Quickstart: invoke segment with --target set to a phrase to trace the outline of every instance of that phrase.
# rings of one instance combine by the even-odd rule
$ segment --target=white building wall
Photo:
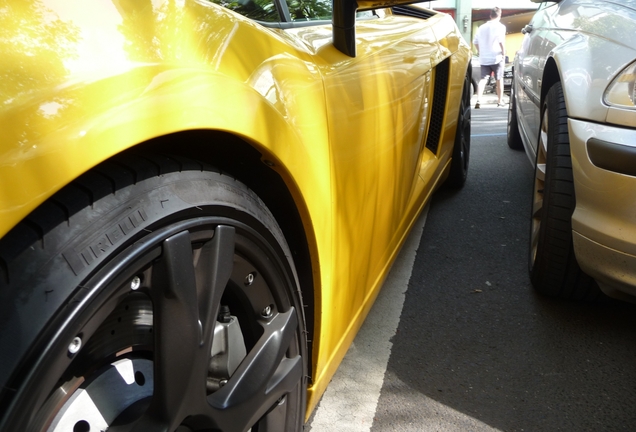
[[[472,9],[482,9],[491,8],[497,6],[503,9],[521,9],[523,8],[534,9],[538,8],[539,4],[528,0],[472,0]],[[457,3],[453,0],[452,3]]]
[[[456,0],[439,0],[435,1],[428,1],[422,2],[425,7],[431,9],[439,9],[456,8]]]
[[[517,9],[521,8],[536,9],[539,4],[531,1],[532,0],[472,0],[472,9],[485,9],[497,6],[501,7],[503,9]],[[456,4],[462,0],[437,0],[433,1],[423,2],[428,8],[439,9],[456,8]]]

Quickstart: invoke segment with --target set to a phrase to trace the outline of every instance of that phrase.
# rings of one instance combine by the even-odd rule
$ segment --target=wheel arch
[[[561,80],[560,72],[554,57],[549,57],[546,61],[544,69],[542,84],[541,89],[541,105],[542,107],[547,97],[547,94],[550,89],[556,82],[560,82]],[[567,100],[566,103],[567,106]]]
[[[204,162],[236,178],[255,192],[270,210],[281,228],[292,253],[304,301],[307,330],[309,376],[312,376],[312,350],[316,297],[322,276],[316,264],[319,260],[319,241],[330,238],[326,232],[318,239],[313,226],[318,222],[328,228],[328,214],[316,215],[316,209],[325,207],[318,199],[329,200],[326,193],[311,194],[311,203],[303,192],[307,185],[319,183],[321,190],[329,190],[330,176],[322,171],[328,148],[324,134],[305,133],[290,123],[295,121],[301,123],[298,117],[286,118],[259,94],[240,83],[209,80],[198,88],[197,100],[192,100],[193,93],[169,93],[173,99],[170,104],[162,100],[169,89],[163,88],[162,93],[135,99],[126,104],[119,101],[106,111],[93,112],[93,116],[66,128],[50,127],[29,150],[22,150],[20,142],[5,138],[0,147],[0,156],[6,157],[4,164],[0,165],[0,184],[8,185],[0,193],[0,238],[5,236],[22,221],[28,222],[28,216],[47,202],[55,193],[100,164],[126,151],[143,151],[176,155]],[[8,261],[0,255],[0,278],[8,277]],[[24,175],[32,181],[26,186],[20,185],[20,180]],[[244,98],[240,107],[233,100],[239,96]],[[0,117],[0,124],[8,124],[10,119]],[[201,85],[202,76],[190,77]],[[247,114],[241,107],[251,107]],[[320,127],[320,121],[314,121],[315,127]],[[73,119],[57,119],[61,122]]]
[[[299,203],[297,198],[301,194],[286,182],[281,174],[264,162],[270,160],[265,154],[243,138],[227,132],[210,130],[188,130],[157,137],[129,148],[101,162],[107,163],[116,156],[126,153],[167,155],[177,161],[185,158],[209,165],[226,175],[233,177],[255,192],[271,212],[282,231],[294,262],[302,296],[307,335],[307,366],[308,377],[313,377],[312,348],[314,325],[314,283],[319,280],[319,273],[312,264],[312,255],[313,228],[307,228],[301,213],[307,214],[307,210],[303,202]],[[28,221],[28,215],[25,221],[29,228],[44,237],[47,227],[39,227]],[[0,278],[9,274],[2,270],[9,262],[0,248]],[[8,393],[0,392],[0,404],[8,403],[12,396]],[[50,201],[45,197],[35,209]],[[98,164],[87,169],[87,172],[99,166]],[[285,171],[280,166],[277,171]],[[70,179],[70,185],[76,179]]]
[[[313,80],[304,97],[290,102],[288,106],[273,104],[250,84],[204,68],[196,67],[171,68],[149,65],[136,68],[124,74],[92,82],[55,89],[52,95],[39,95],[0,114],[0,128],[7,132],[0,141],[0,201],[0,238],[4,236],[57,192],[91,169],[125,151],[146,150],[182,156],[208,163],[244,183],[260,197],[271,211],[282,229],[293,255],[305,299],[308,328],[313,329],[314,287],[319,287],[321,275],[317,267],[320,253],[328,250],[330,219],[324,209],[330,202],[329,149],[325,116],[316,115],[315,107],[324,102],[324,90],[319,80]],[[40,108],[51,99],[69,101],[69,105],[52,116],[40,116]],[[7,272],[2,270],[7,265],[0,256],[0,279]],[[310,185],[315,192],[310,196],[305,192]],[[323,226],[324,232],[315,232],[315,225]]]
[[[578,34],[570,37],[566,41],[555,47],[545,58],[541,89],[541,103],[543,103],[551,86],[558,81],[562,83],[568,117],[573,118],[585,119],[597,122],[605,122],[609,108],[603,101],[605,91],[609,83],[608,80],[625,67],[634,58],[617,55],[613,42],[594,35],[584,35]]]

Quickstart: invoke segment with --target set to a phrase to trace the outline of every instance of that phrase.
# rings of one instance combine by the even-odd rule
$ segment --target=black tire
[[[457,189],[462,188],[466,181],[468,172],[470,152],[471,132],[471,107],[470,103],[471,95],[471,85],[470,78],[467,74],[464,81],[462,96],[459,109],[457,128],[454,144],[450,171],[446,183],[449,187]]]
[[[594,300],[599,297],[600,291],[594,280],[583,272],[577,263],[573,248],[571,219],[575,206],[575,197],[570,150],[567,113],[561,83],[557,82],[549,90],[542,109],[542,116],[533,187],[533,199],[532,204],[529,266],[531,281],[535,289],[542,294],[569,299]]]
[[[511,82],[510,92],[508,112],[507,133],[507,143],[510,148],[516,150],[523,150],[524,148],[522,140],[519,129],[517,114],[517,109],[514,88],[514,77],[512,84]]]
[[[239,182],[195,162],[168,157],[126,155],[98,167],[63,189],[0,242],[0,256],[10,271],[0,282],[1,301],[0,360],[3,381],[1,431],[86,431],[90,430],[179,431],[301,431],[305,413],[307,362],[305,328],[301,295],[291,257],[281,231],[269,211],[254,193]]]

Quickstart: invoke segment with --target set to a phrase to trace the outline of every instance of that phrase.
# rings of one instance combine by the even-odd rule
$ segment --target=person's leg
[[[503,106],[503,76],[505,65],[503,61],[493,66],[496,82],[496,91],[498,99],[497,106]]]
[[[488,79],[487,77],[481,79],[478,84],[477,91],[477,100],[475,105],[475,109],[479,109],[480,107],[480,103],[481,97],[483,94]]]
[[[503,105],[502,96],[503,98],[503,79],[497,79],[496,82],[496,89],[498,100],[498,105]]]
[[[480,81],[478,82],[477,93],[477,100],[475,105],[475,109],[480,109],[480,104],[481,98],[484,92],[487,81],[490,75],[492,70],[490,65],[480,65]]]

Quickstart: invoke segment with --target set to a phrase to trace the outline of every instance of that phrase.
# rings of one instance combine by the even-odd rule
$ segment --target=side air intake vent
[[[436,66],[434,77],[434,88],[432,105],[428,115],[430,115],[429,126],[426,142],[426,147],[436,155],[441,136],[445,111],[449,78],[449,68],[450,60],[446,59]]]
[[[406,16],[418,18],[423,19],[427,19],[436,14],[434,12],[426,11],[418,8],[407,6],[396,6],[392,8],[393,14]]]

